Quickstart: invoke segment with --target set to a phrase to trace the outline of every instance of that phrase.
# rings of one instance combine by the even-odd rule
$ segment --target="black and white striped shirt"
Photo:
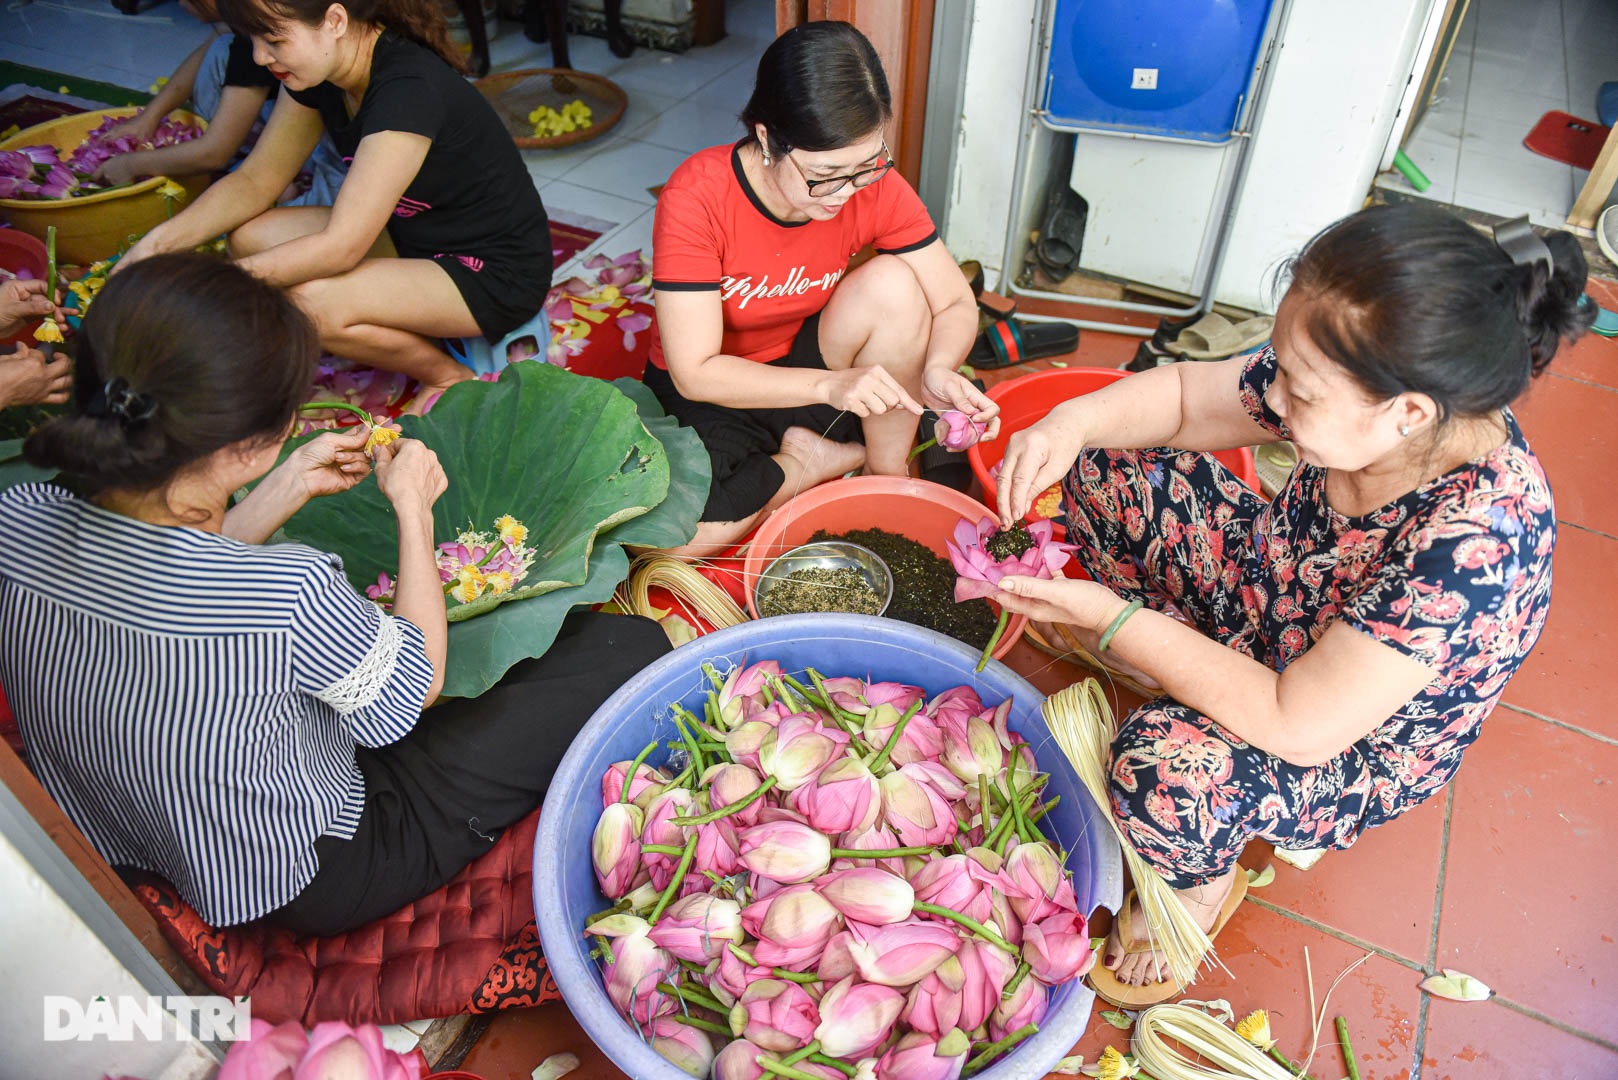
[[[0,492],[0,682],[18,720],[33,770],[109,863],[160,873],[214,926],[232,925],[266,914],[293,899],[317,872],[313,842],[322,835],[351,837],[363,807],[364,782],[353,757],[356,745],[379,746],[398,740],[414,727],[433,674],[418,627],[385,613],[347,584],[337,557],[300,545],[250,545],[200,530],[152,525],[101,509],[55,486],[31,483]]]

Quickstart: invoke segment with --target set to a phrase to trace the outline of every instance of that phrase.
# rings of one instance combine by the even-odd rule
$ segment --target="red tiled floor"
[[[624,1076],[591,1041],[561,1002],[554,1002],[538,1008],[508,1010],[495,1015],[489,1027],[459,1068],[489,1080],[528,1080],[534,1068],[552,1054],[570,1051],[580,1059],[580,1068],[572,1075],[589,1080],[624,1080]]]
[[[1618,537],[1618,501],[1611,497],[1614,431],[1618,431],[1618,391],[1553,374],[1538,379],[1514,410],[1529,441],[1546,471],[1554,493],[1558,518]],[[1618,364],[1618,349],[1614,349],[1614,362]]]
[[[1553,362],[1551,370],[1558,374],[1618,388],[1618,340],[1609,339],[1590,333],[1574,346],[1559,354]],[[1618,282],[1607,279],[1591,278],[1586,291],[1600,305],[1610,311],[1618,311]]]
[[[1618,748],[1502,707],[1486,723],[1457,777],[1436,966],[1458,969],[1484,981],[1501,996],[1605,1039],[1618,1042],[1618,928],[1613,897],[1618,890],[1618,865],[1612,858],[1613,822],[1618,820]]]
[[[1502,1080],[1533,1077],[1555,1077],[1559,1080],[1604,1080],[1618,1075],[1618,1050],[1585,1040],[1493,1002],[1461,1004],[1435,1000],[1430,1008],[1423,1064],[1423,1080]]]
[[[1614,682],[1608,659],[1618,650],[1618,626],[1611,618],[1611,600],[1618,595],[1618,540],[1564,525],[1559,530],[1553,561],[1554,586],[1551,609],[1542,638],[1504,693],[1504,703],[1612,737],[1618,737],[1618,716],[1609,704]]]

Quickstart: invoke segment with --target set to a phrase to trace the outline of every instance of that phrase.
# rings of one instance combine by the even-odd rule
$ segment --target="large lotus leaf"
[[[450,619],[457,622],[510,602],[585,583],[590,553],[599,533],[642,515],[663,501],[669,486],[669,465],[662,447],[643,427],[633,402],[607,383],[532,362],[509,365],[497,383],[465,382],[447,392],[428,416],[400,418],[404,436],[421,440],[436,451],[450,483],[434,509],[436,541],[446,542],[465,529],[489,530],[496,518],[509,513],[524,523],[537,557],[520,587],[498,598],[489,593],[468,605],[451,605]],[[378,575],[397,571],[397,537],[391,508],[373,480],[341,495],[313,501],[285,524],[287,537],[342,556],[349,579],[359,588],[375,583]]]
[[[614,542],[652,548],[676,547],[691,541],[708,496],[711,479],[711,458],[697,433],[666,414],[653,392],[640,381],[621,377],[612,384],[634,402],[647,429],[663,446],[670,468],[669,491],[664,501],[650,512],[617,526],[606,537]]]

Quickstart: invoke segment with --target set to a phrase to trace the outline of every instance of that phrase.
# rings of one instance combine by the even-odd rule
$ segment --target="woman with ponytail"
[[[323,350],[359,363],[405,373],[422,383],[421,408],[434,393],[473,374],[448,354],[441,339],[481,335],[493,343],[539,312],[550,283],[552,257],[546,212],[519,153],[494,109],[460,74],[461,63],[436,0],[217,0],[220,13],[236,32],[250,37],[255,58],[283,87],[268,125],[246,161],[171,220],[154,228],[127,253],[120,268],[160,252],[187,251],[225,232],[238,263],[264,281],[287,288],[316,325]],[[324,133],[328,132],[350,170],[333,207],[272,207]]]
[[[1271,345],[1251,357],[1157,368],[1065,404],[1009,441],[999,486],[1001,520],[1019,520],[1040,491],[1061,479],[1070,541],[1091,581],[1006,578],[997,599],[1163,691],[1123,720],[1111,749],[1112,807],[1130,844],[1174,889],[1201,926],[1217,933],[1246,887],[1236,858],[1255,836],[1287,849],[1340,849],[1440,792],[1542,631],[1549,608],[1555,517],[1548,481],[1509,408],[1565,341],[1580,336],[1597,312],[1583,297],[1587,263],[1569,234],[1536,235],[1524,218],[1483,234],[1447,212],[1412,204],[1368,208],[1325,229],[1292,262]],[[1178,994],[1132,899],[1090,980],[1104,998],[1133,1008]],[[1205,452],[1291,439],[1301,461],[1273,502],[1265,503]]]
[[[25,483],[0,493],[0,627],[0,687],[15,712],[33,772],[109,863],[159,873],[214,927],[265,918],[304,934],[329,935],[370,922],[434,890],[489,847],[498,832],[535,809],[573,736],[614,689],[669,648],[662,630],[648,619],[574,612],[544,657],[519,664],[483,696],[433,705],[442,684],[448,642],[444,595],[435,561],[432,506],[448,484],[431,449],[406,438],[364,454],[365,432],[324,433],[277,461],[309,384],[318,350],[313,326],[284,293],[217,259],[193,254],[153,256],[111,279],[80,328],[70,411],[33,432],[23,448],[29,462],[62,472],[72,487]],[[373,473],[397,520],[399,579],[391,614],[353,590],[334,555],[269,538],[310,499],[347,490]]]

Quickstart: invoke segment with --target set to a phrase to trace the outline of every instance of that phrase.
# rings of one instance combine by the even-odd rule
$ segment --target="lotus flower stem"
[[[1030,965],[1025,961],[1020,961],[1014,974],[1006,984],[1002,994],[1002,999],[1010,999],[1031,970]]]
[[[830,848],[830,858],[872,859],[899,858],[914,856],[924,856],[934,854],[937,849],[933,847],[919,846],[873,850]]]
[[[47,251],[47,265],[46,278],[47,296],[54,303],[56,295],[58,270],[56,242],[57,229],[56,225],[48,225],[46,241]]]
[[[860,728],[859,722],[844,712],[834,701],[831,694],[826,688],[823,676],[811,667],[807,672],[818,692],[820,706],[838,726],[849,733],[852,741],[858,739]]]
[[[729,1028],[714,1022],[685,1014],[675,1013],[671,1018],[676,1022],[708,1032],[731,1038],[732,1034]]]
[[[974,919],[941,906],[916,900],[913,911],[930,914],[957,923],[989,943],[1006,951],[1014,956],[1019,955],[1019,951],[996,932]]]
[[[697,836],[693,834],[687,841],[683,853],[669,884],[662,894],[647,919],[648,925],[655,925],[665,909],[673,900],[694,858],[698,840]]]
[[[677,708],[672,715],[673,721],[694,762],[697,775],[701,775],[705,769],[706,762],[696,738],[687,727],[684,720],[688,719],[695,723],[695,717],[685,710]]]
[[[782,678],[776,677],[767,677],[765,686],[772,686],[776,697],[795,711],[801,711],[799,702],[794,701],[794,695]]]
[[[963,1075],[970,1075],[980,1070],[996,1057],[1015,1046],[1038,1031],[1038,1024],[1028,1024],[991,1044],[968,1062],[963,1070]]]
[[[821,708],[831,709],[829,698],[811,691],[803,685],[801,681],[791,675],[783,674],[782,678],[795,692],[799,696],[809,703]]]
[[[760,691],[767,707],[775,705],[775,697],[769,684],[767,681],[761,686]]]
[[[991,802],[990,787],[986,773],[978,773],[978,789],[980,801],[980,818],[986,833],[989,827],[989,816],[991,809]]]
[[[999,614],[996,626],[982,653],[974,671],[982,672],[991,658],[995,649],[998,645],[1010,618],[1010,613],[1002,608]]]
[[[735,956],[745,964],[750,967],[754,967],[758,966],[757,961],[750,952],[739,945],[732,942],[727,942],[727,949]]]
[[[1027,819],[1030,826],[1035,825],[1054,808],[1061,802],[1061,796],[1057,795],[1048,802],[1039,805]]]
[[[360,418],[367,428],[374,427],[374,418],[366,411],[354,406],[339,402],[311,402],[299,406],[298,411],[302,413],[308,413],[328,411],[341,411],[348,412]]]
[[[678,986],[667,982],[662,982],[657,985],[657,990],[693,1005],[723,1014],[729,1011],[717,1001],[705,993],[692,988]]]
[[[1361,1080],[1357,1061],[1350,1038],[1346,1020],[1343,1016],[1337,1016],[1334,1021],[1344,1059],[1348,1070],[1349,1080]]]
[[[1020,804],[1020,798],[1016,788],[1015,775],[1015,765],[1006,769],[1006,780],[1008,800],[1008,808],[1012,821],[1012,830],[1017,836],[1020,841],[1026,840],[1026,828],[1022,819]],[[1007,839],[1002,837],[1002,845]]]
[[[628,909],[629,905],[627,901],[620,901],[612,906],[597,912],[587,917],[584,923],[587,927],[604,919]]]
[[[822,1053],[817,1052],[809,1055],[809,1061],[836,1069],[851,1079],[859,1074],[856,1069],[846,1063]]]
[[[702,815],[693,817],[675,817],[670,819],[672,824],[683,826],[698,826],[712,823],[741,811],[762,797],[777,784],[779,778],[772,776],[766,778],[758,787],[741,799],[717,810],[712,810]],[[653,850],[653,847],[644,847],[643,850]]]
[[[937,438],[934,436],[918,444],[909,454],[907,458],[907,463],[914,461],[916,457],[920,455],[937,444]]]
[[[647,844],[642,847],[642,851],[646,853],[658,854],[675,856],[682,855],[685,850],[683,846],[656,844]]]
[[[818,1040],[813,1040],[803,1047],[781,1059],[781,1064],[791,1066],[819,1051],[821,1045]]]
[[[792,1080],[819,1080],[819,1078],[810,1073],[802,1071],[765,1056],[757,1056],[754,1063],[769,1073]]]
[[[1013,821],[1012,815],[1008,813],[1002,813],[992,830],[985,836],[981,846],[990,848],[999,851],[1003,848],[1003,840],[1008,833]]]
[[[631,763],[625,775],[618,802],[623,803],[629,802],[630,790],[638,770],[652,751],[657,747],[659,741],[655,739],[643,748]]]
[[[909,707],[896,724],[887,741],[881,750],[873,760],[869,766],[871,773],[876,774],[888,764],[889,759],[899,740],[905,727],[913,716],[920,710],[922,702],[918,701]]]
[[[819,976],[800,972],[796,972],[780,967],[774,967],[770,970],[776,977],[797,983],[807,985],[820,982]],[[791,1064],[797,1060],[802,1060],[802,1056],[790,1059],[786,1063]],[[814,1044],[817,1048],[819,1044]]]
[[[1266,1051],[1271,1057],[1285,1068],[1290,1073],[1301,1080],[1313,1080],[1306,1073],[1302,1072],[1299,1066],[1294,1063],[1272,1045]]]

